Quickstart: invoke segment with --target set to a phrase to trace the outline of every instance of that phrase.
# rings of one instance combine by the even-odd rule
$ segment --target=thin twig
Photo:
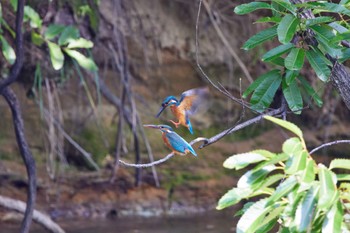
[[[219,26],[215,20],[210,7],[206,0],[203,0],[203,4],[209,16],[210,20],[214,27],[218,35],[227,49],[228,51],[231,55],[236,61],[241,68],[243,72],[247,78],[250,83],[254,82],[247,68],[243,62],[239,57],[226,38]]]
[[[317,151],[325,147],[331,146],[334,145],[343,143],[347,143],[350,144],[350,140],[337,140],[335,141],[329,142],[321,145],[315,148],[308,153],[311,154],[312,154]]]

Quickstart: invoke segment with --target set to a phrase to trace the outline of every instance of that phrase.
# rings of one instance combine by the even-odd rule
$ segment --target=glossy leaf
[[[350,181],[350,174],[337,174],[336,176],[338,181]]]
[[[79,31],[76,27],[70,26],[66,27],[65,27],[60,36],[58,40],[58,44],[62,46],[63,45],[67,44],[71,40],[77,39],[79,36]]]
[[[285,178],[286,176],[283,174],[277,174],[273,175],[269,175],[264,181],[261,187],[260,188],[268,187],[273,184],[274,184],[279,181]]]
[[[312,223],[313,218],[315,215],[315,206],[316,206],[319,189],[319,185],[313,185],[308,191],[303,199],[299,204],[296,210],[295,219],[295,223],[298,232],[303,232],[307,230]]]
[[[245,189],[239,188],[234,188],[229,191],[223,196],[221,198],[219,201],[217,206],[216,209],[219,210],[223,209],[236,204],[237,203],[241,200],[248,197],[252,192],[252,190],[248,188],[243,188]]]
[[[49,49],[51,61],[54,69],[57,70],[61,69],[63,65],[64,61],[64,56],[61,50],[60,46],[59,46],[56,44],[51,42],[47,42]]]
[[[276,92],[280,86],[282,79],[279,73],[271,73],[271,75],[266,77],[256,88],[252,95],[250,102],[252,106],[251,107],[255,110],[259,112],[261,112],[271,105],[271,103]]]
[[[314,100],[317,105],[317,106],[321,107],[323,105],[323,101],[322,100],[317,93],[309,83],[303,77],[299,77],[298,81],[299,80],[301,82],[302,86],[308,95]]]
[[[239,6],[235,7],[234,12],[239,15],[241,15],[249,13],[259,9],[271,9],[270,4],[263,2],[252,2],[250,3],[238,5]]]
[[[60,34],[66,27],[67,26],[55,24],[52,24],[48,26],[45,32],[44,37],[45,39],[50,40],[54,38]]]
[[[335,36],[334,32],[332,28],[333,27],[331,27],[327,25],[315,25],[310,27],[316,34],[316,35],[324,41],[330,43],[333,39]]]
[[[2,36],[0,34],[1,47],[2,53],[7,61],[11,64],[14,64],[16,57],[15,51],[13,49],[9,44],[6,39]]]
[[[285,128],[293,133],[298,136],[301,141],[303,141],[303,135],[301,130],[294,124],[290,122],[286,121],[270,116],[264,116],[264,118],[277,124]]]
[[[303,171],[305,169],[307,161],[307,155],[306,151],[300,151],[296,153],[287,161],[286,166],[285,173],[288,174],[294,174],[299,171]]]
[[[334,37],[331,42],[334,43],[339,42],[343,40],[349,40],[350,38],[350,32],[347,31],[347,32],[339,34]]]
[[[297,27],[300,22],[300,20],[291,14],[286,14],[282,19],[278,26],[277,31],[279,41],[283,44],[290,43],[295,33],[296,33]]]
[[[287,68],[285,75],[285,81],[287,85],[290,85],[295,79],[299,74],[299,71],[293,70],[288,70]]]
[[[91,58],[88,58],[79,52],[75,50],[65,49],[64,48],[65,53],[77,61],[80,66],[90,71],[97,71],[98,69],[98,68],[95,63]]]
[[[267,174],[276,169],[277,168],[273,165],[269,165],[259,169],[250,170],[247,172],[238,180],[237,185],[238,188],[249,188],[254,189],[261,185],[264,179],[267,175]]]
[[[341,25],[336,22],[331,22],[333,23],[329,23],[328,25],[340,33],[343,33],[348,31],[349,30],[345,27]]]
[[[308,159],[307,162],[306,167],[303,172],[301,178],[301,182],[307,184],[308,184],[312,183],[315,179],[316,173],[315,174],[315,169],[316,165],[314,160],[310,159]]]
[[[272,16],[274,17],[265,17],[259,18],[259,19],[254,22],[256,23],[279,23],[281,20],[281,18],[279,17]]]
[[[299,87],[298,86],[296,81],[294,80],[288,85],[285,83],[287,82],[283,82],[282,88],[283,92],[283,94],[290,109],[293,113],[297,114],[301,114],[301,113],[303,106],[303,102]]]
[[[285,67],[289,70],[299,70],[303,67],[305,54],[305,50],[300,48],[292,48],[285,60]]]
[[[274,208],[269,213],[264,219],[261,224],[261,228],[260,226],[259,229],[257,229],[256,233],[263,233],[270,232],[273,226],[277,224],[277,220],[279,217],[279,216],[283,211],[285,207],[286,206],[278,206],[280,207]]]
[[[269,61],[281,56],[281,55],[290,51],[294,46],[292,43],[288,43],[276,47],[272,49],[263,55],[262,58],[263,61]]]
[[[266,199],[263,199],[256,202],[251,206],[248,209],[243,215],[240,219],[237,224],[237,228],[236,232],[239,233],[254,233],[258,229],[262,222],[266,214],[270,212],[272,208],[272,206],[266,206]]]
[[[284,62],[285,64],[284,58],[280,57],[278,57],[273,59],[272,59],[268,61],[266,62],[268,62],[275,65],[280,66],[284,68],[285,67]]]
[[[332,208],[327,212],[326,217],[323,223],[322,228],[322,233],[335,232],[333,233],[342,232],[342,230],[341,229],[343,221],[344,213],[341,202],[338,200],[337,202],[333,204]]]
[[[303,150],[303,146],[299,138],[295,137],[293,137],[288,139],[283,143],[282,147],[282,151],[290,157],[291,157],[297,153]]]
[[[275,192],[268,198],[267,205],[270,205],[279,200],[290,192],[295,188],[298,183],[298,181],[295,176],[291,176],[284,181],[277,187]]]
[[[321,210],[328,210],[333,203],[338,193],[337,194],[336,182],[334,182],[334,178],[335,180],[336,178],[333,172],[329,171],[327,168],[322,165],[321,165],[319,169],[319,173],[320,187],[320,193],[319,197],[318,206]]]
[[[330,69],[329,68],[324,60],[321,56],[323,56],[322,54],[318,53],[313,50],[309,50],[307,51],[306,52],[306,56],[311,66],[315,72],[319,79],[325,82],[327,81],[331,73]]]
[[[279,77],[280,75],[280,70],[275,69],[275,70],[270,71],[264,74],[259,76],[244,92],[242,96],[244,98],[245,98],[250,94],[266,79],[272,76]]]
[[[93,47],[93,43],[89,40],[87,40],[83,38],[77,38],[79,39],[70,40],[68,44],[67,48],[71,49],[74,48],[91,48]]]
[[[350,16],[350,10],[349,10],[345,7],[342,5],[334,3],[324,2],[310,2],[309,4],[314,6],[321,10],[331,12],[343,14]]]
[[[268,28],[259,32],[247,40],[243,46],[243,49],[248,50],[253,48],[263,43],[264,42],[273,38],[277,35],[277,26],[272,26],[274,27]]]
[[[243,168],[249,165],[250,164],[259,162],[267,159],[267,158],[260,154],[252,152],[247,152],[249,153],[237,154],[232,156],[225,160],[223,164],[224,167],[230,169],[234,169],[238,170]]]
[[[33,43],[34,44],[37,46],[42,46],[45,42],[43,38],[42,38],[40,34],[36,33],[34,30],[31,33],[31,40]]]
[[[342,169],[346,169],[350,170],[350,159],[333,159],[330,164],[329,167],[329,169],[333,169],[335,168]]]
[[[276,3],[283,8],[287,10],[291,13],[295,15],[296,14],[296,10],[295,6],[293,6],[289,0],[271,0],[275,3]]]
[[[308,19],[306,21],[306,26],[310,26],[318,24],[326,23],[334,21],[334,18],[333,17],[325,16],[321,16],[319,17]]]

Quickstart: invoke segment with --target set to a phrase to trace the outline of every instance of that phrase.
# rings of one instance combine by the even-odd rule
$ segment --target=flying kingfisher
[[[180,125],[186,126],[192,135],[193,131],[191,123],[189,119],[189,116],[195,113],[198,108],[203,101],[209,94],[209,89],[206,87],[203,88],[197,88],[188,90],[182,93],[180,100],[173,96],[169,96],[164,99],[161,105],[161,107],[156,117],[158,118],[163,111],[164,111],[166,107],[170,106],[170,108],[173,114],[178,121],[177,123],[172,120],[169,121],[174,124],[176,128]]]
[[[172,150],[175,154],[184,155],[188,154],[186,153],[190,153],[197,157],[196,153],[190,144],[188,143],[180,136],[175,132],[173,130],[170,126],[166,125],[144,125],[144,127],[159,129],[162,133],[162,137],[164,142],[166,146]]]

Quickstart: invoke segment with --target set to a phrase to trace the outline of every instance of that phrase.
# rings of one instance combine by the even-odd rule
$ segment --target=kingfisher
[[[156,117],[158,118],[163,111],[169,106],[173,114],[178,121],[178,122],[171,120],[169,121],[174,124],[176,128],[180,125],[186,126],[192,135],[193,131],[191,123],[189,119],[189,116],[194,114],[203,101],[209,94],[209,90],[206,86],[201,88],[196,88],[188,90],[182,93],[179,100],[173,96],[169,96],[164,99],[161,105],[161,107]]]
[[[175,154],[181,155],[185,155],[189,153],[194,154],[192,155],[197,156],[196,152],[194,150],[191,145],[175,132],[173,131],[172,127],[171,127],[167,125],[144,125],[144,127],[146,127],[155,129],[159,129],[162,133],[162,137],[164,142],[166,146],[172,150]]]

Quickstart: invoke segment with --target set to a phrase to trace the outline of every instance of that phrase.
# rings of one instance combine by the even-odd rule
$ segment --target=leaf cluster
[[[281,153],[274,153],[264,150],[255,150],[247,153],[234,155],[228,158],[223,164],[225,168],[238,170],[252,166],[238,181],[237,186],[226,193],[218,202],[217,209],[222,209],[236,204],[242,200],[254,197],[256,201],[251,201],[238,213],[242,215],[237,225],[237,232],[268,232],[279,222],[279,232],[339,232],[347,228],[344,213],[349,211],[350,185],[350,175],[338,173],[336,171],[350,170],[350,159],[334,159],[327,168],[324,164],[317,164],[307,150],[301,130],[294,124],[267,115],[265,118],[285,128],[297,136],[284,141]]]
[[[293,4],[287,0],[272,0],[261,2],[252,2],[245,4],[238,5],[233,11],[237,14],[247,14],[257,10],[264,9],[270,11],[271,16],[259,18],[255,23],[263,23],[267,25],[266,29],[260,31],[248,39],[243,45],[243,49],[250,50],[270,40],[275,39],[280,44],[262,55],[262,61],[266,62],[273,66],[273,70],[259,76],[247,89],[242,96],[246,98],[251,94],[250,102],[254,110],[261,112],[270,106],[278,89],[281,89],[289,107],[295,114],[300,114],[303,107],[303,99],[313,99],[318,106],[322,106],[322,101],[315,90],[301,74],[301,70],[305,67],[307,61],[321,82],[327,82],[331,74],[332,63],[326,58],[330,56],[340,62],[350,59],[350,49],[343,46],[341,42],[350,39],[349,25],[346,19],[350,16],[350,10],[347,9],[350,5],[349,0],[343,0],[338,3],[331,3],[324,1],[310,1],[300,4]],[[309,10],[315,17],[308,19],[302,17],[302,12]],[[309,35],[313,35],[311,39]]]
[[[82,52],[93,47],[93,44],[90,40],[80,37],[79,31],[77,27],[70,25],[70,26],[51,24],[43,28],[41,16],[30,6],[25,6],[24,11],[24,22],[28,23],[31,29],[31,37],[33,44],[39,46],[46,45],[49,50],[50,59],[53,67],[55,70],[59,70],[63,67],[65,59],[65,55],[73,59],[82,67],[90,71],[97,71],[97,66],[93,60],[89,57],[85,56]],[[15,37],[15,33],[2,16],[2,12],[1,3],[0,4],[0,34],[1,50],[4,57],[10,64],[14,63],[16,56],[13,49],[3,35],[2,27],[9,32],[14,39]],[[17,9],[17,0],[11,0],[10,2],[14,11]]]

